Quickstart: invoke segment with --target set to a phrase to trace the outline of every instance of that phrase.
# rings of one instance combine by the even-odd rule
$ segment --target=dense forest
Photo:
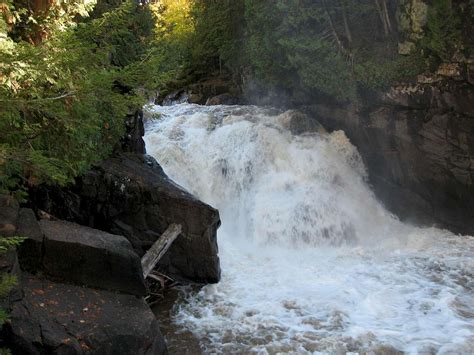
[[[142,91],[163,81],[175,68],[167,63],[171,50],[166,38],[169,31],[165,28],[161,19],[163,15],[162,5],[143,6],[127,1],[103,1],[96,5],[90,1],[63,2],[59,1],[11,1],[2,4],[1,71],[1,173],[0,182],[2,192],[9,191],[22,192],[26,186],[46,181],[64,184],[95,162],[109,154],[123,133],[123,120],[126,114],[141,106],[145,102]]]
[[[374,89],[385,88],[397,81],[409,78],[443,61],[449,61],[454,55],[469,57],[470,37],[469,20],[472,16],[472,2],[459,2],[453,3],[449,0],[434,0],[429,5],[418,1],[387,1],[383,0],[365,1],[348,0],[328,1],[196,1],[192,12],[195,28],[190,64],[193,69],[205,72],[226,69],[242,78],[251,72],[267,90],[272,85],[292,91],[312,90],[342,100],[355,100],[359,86]]]
[[[0,181],[1,191],[23,192],[26,186],[46,181],[64,184],[112,151],[123,132],[123,116],[141,106],[157,89],[182,86],[217,72],[230,74],[238,86],[250,80],[258,90],[274,90],[287,92],[296,97],[315,93],[341,101],[357,100],[361,88],[382,89],[398,81],[411,78],[441,61],[448,61],[454,56],[469,56],[467,43],[472,34],[466,29],[472,14],[472,1],[453,5],[450,0],[435,0],[428,6],[421,2],[376,0],[300,1],[220,1],[204,0],[156,1],[141,3],[129,1],[26,1],[2,2],[1,33],[1,120]]]

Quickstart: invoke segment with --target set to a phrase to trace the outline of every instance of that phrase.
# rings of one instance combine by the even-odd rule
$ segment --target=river
[[[367,182],[367,173],[358,152],[341,130],[327,134],[323,130],[296,136],[287,128],[291,113],[250,106],[202,106],[181,104],[173,106],[148,106],[145,138],[147,152],[156,158],[170,177],[202,200],[220,210],[222,222],[218,237],[222,267],[222,282],[207,286],[197,292],[188,292],[179,301],[172,322],[193,333],[205,353],[309,354],[318,353],[376,352],[385,353],[396,350],[412,353],[474,353],[474,237],[455,235],[446,230],[418,227],[403,223],[387,211],[374,195]]]

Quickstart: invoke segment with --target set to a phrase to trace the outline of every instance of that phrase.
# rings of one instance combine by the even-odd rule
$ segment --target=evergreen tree
[[[3,6],[1,27],[4,31],[0,47],[0,193],[16,192],[21,195],[25,187],[43,182],[67,183],[94,163],[109,155],[124,132],[124,116],[142,106],[146,99],[142,94],[144,88],[158,87],[158,82],[168,80],[177,62],[170,55],[175,54],[156,27],[160,11],[153,12],[152,7],[138,4],[134,0],[100,2],[92,17],[87,17],[93,7],[90,1],[57,1],[31,2],[24,0]],[[45,4],[43,8],[32,7],[32,4]]]
[[[415,49],[409,56],[398,54],[397,12],[400,6],[407,6],[406,2],[382,0],[262,0],[228,1],[196,0],[194,15],[196,32],[193,38],[191,67],[198,68],[205,74],[223,66],[234,72],[244,69],[260,82],[263,90],[285,91],[292,96],[318,96],[344,101],[358,100],[360,90],[376,90],[385,89],[396,82],[413,77],[427,68],[427,63],[435,59],[448,60],[461,46],[463,32],[469,37],[469,30],[461,31],[460,14],[464,14],[466,27],[472,17],[472,2],[462,0],[457,6],[450,0],[435,0],[429,3],[429,15],[424,38],[416,44]]]
[[[460,16],[455,11],[451,0],[434,0],[428,11],[428,19],[426,29],[426,34],[422,41],[422,45],[427,52],[438,60],[442,60],[446,61],[450,60],[455,51],[460,49],[461,45],[461,23]]]

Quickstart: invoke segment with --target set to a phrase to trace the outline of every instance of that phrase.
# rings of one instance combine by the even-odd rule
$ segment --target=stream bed
[[[291,134],[293,112],[250,106],[204,106],[181,104],[173,106],[148,106],[145,138],[147,152],[156,158],[170,177],[199,198],[219,210],[222,222],[218,235],[222,272],[222,282],[193,291],[184,289],[177,296],[169,326],[182,334],[204,353],[298,354],[363,352],[386,353],[393,351],[426,354],[474,353],[474,237],[455,235],[446,230],[418,227],[403,223],[387,211],[374,195],[367,182],[367,173],[358,152],[342,131],[327,133],[320,129],[299,135]]]

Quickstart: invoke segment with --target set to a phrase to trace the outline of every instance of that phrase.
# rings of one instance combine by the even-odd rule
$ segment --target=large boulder
[[[19,226],[18,230],[20,235],[27,238],[18,248],[20,265],[23,270],[33,273],[42,272],[51,279],[56,280],[142,296],[146,295],[147,291],[141,266],[141,261],[126,238],[65,221],[55,221],[43,220],[38,222],[32,210],[23,208],[20,212]]]
[[[221,105],[234,105],[238,103],[238,98],[228,93],[225,93],[212,97],[208,99],[207,100],[205,104],[206,106]]]
[[[25,355],[30,354],[136,354],[157,355],[167,353],[164,340],[160,332],[156,318],[144,300],[131,295],[119,294],[107,291],[84,288],[77,286],[58,283],[27,274],[22,281],[23,297],[12,303],[8,321],[4,327],[8,344],[15,354]]]
[[[180,89],[180,90],[175,91],[165,96],[161,103],[162,103],[163,106],[169,106],[177,104],[184,103],[188,101],[188,95],[184,89]]]
[[[41,263],[43,271],[49,276],[53,278],[79,284],[143,296],[147,293],[139,256],[135,253],[129,241],[122,236],[114,235],[66,221],[51,221],[43,220],[40,222],[44,237],[43,254]]]
[[[316,133],[323,134],[327,132],[322,125],[316,120],[300,111],[296,110],[288,110],[278,116],[283,127],[290,131],[293,135],[311,134]]]
[[[113,235],[69,222],[56,220],[37,220],[33,211],[8,202],[8,220],[16,221],[15,234],[26,238],[18,248],[18,252],[13,248],[0,256],[0,271],[16,276],[17,283],[9,293],[0,297],[0,306],[9,312],[9,319],[3,326],[1,337],[2,344],[12,349],[14,354],[144,354],[156,355],[167,353],[165,341],[160,332],[156,318],[142,297],[146,292],[140,260],[127,239],[122,236]],[[23,269],[37,274],[24,273]]]
[[[126,237],[140,256],[147,250],[172,223],[182,224],[182,233],[176,240],[160,262],[159,267],[164,273],[177,279],[203,283],[219,282],[220,270],[216,234],[221,221],[217,210],[199,200],[169,179],[155,160],[151,156],[127,153],[122,153],[108,159],[79,178],[74,186],[67,188],[42,187],[34,193],[35,205],[62,219],[66,219]]]
[[[54,186],[41,186],[30,191],[30,202],[33,209],[42,209],[59,218],[127,237],[140,257],[157,240],[170,224],[177,223],[182,225],[182,233],[159,263],[160,269],[168,275],[181,280],[203,283],[219,282],[220,270],[216,236],[220,221],[218,210],[200,201],[169,179],[155,160],[144,154],[143,135],[143,115],[140,111],[126,118],[126,134],[112,157],[107,159],[78,178],[75,184],[65,188]]]

